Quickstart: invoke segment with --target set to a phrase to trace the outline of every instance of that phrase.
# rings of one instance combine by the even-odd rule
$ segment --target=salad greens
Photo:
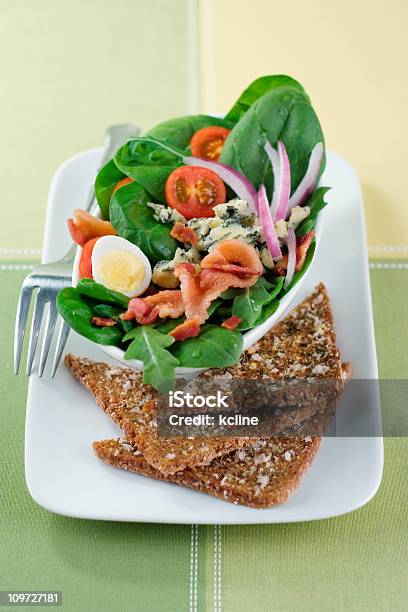
[[[120,346],[122,339],[122,332],[116,327],[97,327],[92,324],[93,311],[91,306],[79,292],[76,288],[67,287],[63,289],[58,293],[56,303],[58,311],[62,317],[76,332],[92,341],[102,345],[113,345]]]
[[[232,365],[238,361],[241,355],[243,347],[243,337],[241,333],[234,330],[229,330],[212,324],[208,324],[203,326],[201,333],[198,337],[188,339],[183,342],[178,342],[173,345],[170,350],[177,359],[180,366],[185,367],[200,367],[223,367]]]
[[[280,295],[281,298],[288,293],[297,283],[304,275],[308,269],[313,259],[316,247],[316,243],[314,240],[308,249],[305,260],[301,269],[295,273],[289,286],[286,290],[285,288]],[[256,323],[259,324],[259,322]]]
[[[95,180],[95,193],[99,206],[102,219],[109,219],[109,205],[113,191],[117,184],[127,176],[120,171],[113,159],[112,159],[100,169]]]
[[[142,325],[134,328],[128,333],[124,337],[123,341],[132,340],[125,353],[125,359],[137,359],[143,361],[144,367],[143,381],[154,386],[164,393],[170,390],[173,386],[175,378],[175,369],[179,364],[178,360],[167,350],[175,341],[173,337],[167,334],[159,332],[154,328],[148,325]]]
[[[290,87],[302,93],[309,101],[309,99],[302,85],[294,79],[286,75],[267,75],[259,78],[255,80],[245,89],[229,112],[226,114],[226,119],[236,123],[240,120],[245,113],[261,96],[270,91],[279,87]]]
[[[290,163],[291,173],[291,192],[296,189],[306,172],[310,155],[315,145],[319,142],[324,142],[324,137],[317,116],[305,94],[292,87],[283,86],[273,89],[258,98],[232,130],[223,148],[220,161],[225,164],[233,167],[249,179],[257,189],[262,184],[266,186],[268,197],[272,196],[274,182],[272,168],[264,148],[267,141],[274,147],[278,141],[284,142]],[[319,176],[325,167],[325,158],[323,157]]]
[[[125,295],[117,291],[108,288],[101,284],[97,283],[92,279],[88,278],[83,278],[78,283],[76,288],[81,295],[104,304],[115,304],[126,309],[130,299]]]
[[[183,334],[192,322],[177,310],[173,318],[160,318],[144,294],[128,292],[132,299],[89,278],[82,278],[75,288],[60,290],[57,300],[58,311],[73,329],[93,342],[121,347],[125,359],[140,359],[144,364],[144,381],[164,392],[173,387],[176,367],[226,367],[239,361],[243,346],[243,332],[263,323],[277,310],[281,299],[302,278],[312,261],[316,243],[311,241],[302,267],[294,272],[274,270],[278,261],[296,261],[295,238],[310,234],[305,242],[310,243],[318,215],[326,204],[327,187],[315,187],[325,166],[324,138],[320,124],[309,97],[300,83],[287,75],[268,75],[256,79],[242,93],[224,118],[201,115],[178,117],[158,124],[141,137],[131,138],[100,170],[95,181],[95,192],[101,216],[109,227],[109,240],[116,240],[114,233],[136,246],[158,270],[151,294],[178,287],[173,268],[179,263],[191,266],[200,264],[202,258],[213,253],[219,243],[226,240],[251,246],[260,267],[252,274],[261,274],[255,283],[241,289],[229,287],[211,302],[206,320],[195,337],[176,336],[180,326]],[[214,216],[191,214],[190,199],[180,218],[180,210],[166,198],[166,184],[188,167],[206,178],[214,171],[223,188],[223,199],[216,200],[217,207],[210,211]],[[209,158],[200,152],[202,129],[212,132],[214,140],[209,149]],[[210,269],[205,272],[238,274],[236,267],[249,265],[231,258],[232,267]],[[283,158],[283,150],[286,156],[286,196],[282,196],[283,166],[276,166],[273,155]],[[282,179],[276,190],[282,206],[273,210],[274,173]],[[260,212],[258,190],[264,194],[264,203],[270,219],[266,225]],[[78,269],[93,274],[92,244],[89,248],[87,266]],[[187,235],[187,242],[175,232],[175,224],[182,225]],[[271,251],[271,231],[279,247],[278,256]],[[208,189],[205,178],[192,189]],[[83,241],[82,256],[92,240]],[[192,230],[197,241],[188,242]],[[165,285],[170,275],[173,284]],[[102,232],[93,234],[98,241]],[[302,184],[294,198],[289,199]]]
[[[159,223],[155,220],[152,209],[147,206],[149,198],[146,192],[137,181],[122,187],[113,194],[109,208],[111,222],[118,234],[133,243],[138,245],[153,264],[161,260],[172,260],[177,247],[176,241],[170,236],[171,226]]]
[[[171,172],[180,165],[180,161],[179,157],[174,155],[157,144],[150,142],[147,143],[144,138],[136,138],[129,141],[122,147],[117,152],[114,159],[117,167],[124,173],[131,178],[143,188],[148,193],[149,197],[162,203],[166,202],[164,190],[166,181]]]
[[[191,115],[172,119],[161,123],[148,131],[146,135],[154,138],[164,143],[180,149],[185,152],[189,152],[189,146],[193,135],[200,129],[211,126],[221,126],[231,129],[235,123],[227,118],[220,118],[204,115]]]
[[[313,193],[310,197],[304,204],[310,208],[310,215],[300,223],[296,230],[296,235],[301,236],[305,234],[314,229],[316,222],[318,214],[327,204],[327,203],[324,199],[325,194],[331,189],[327,187],[318,187]]]
[[[261,276],[254,285],[242,290],[234,299],[232,309],[232,315],[237,316],[241,319],[241,323],[236,329],[242,331],[250,329],[255,325],[260,317],[263,307],[270,303],[278,296],[282,289],[284,282],[284,277],[280,277],[276,285],[272,285]]]

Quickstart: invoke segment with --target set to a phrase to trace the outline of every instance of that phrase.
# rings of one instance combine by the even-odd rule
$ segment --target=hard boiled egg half
[[[135,245],[129,241],[121,237],[109,235],[99,238],[96,242],[92,252],[92,274],[95,281],[110,289],[118,291],[131,298],[142,295],[146,290],[151,282],[152,272],[150,262],[143,252]]]

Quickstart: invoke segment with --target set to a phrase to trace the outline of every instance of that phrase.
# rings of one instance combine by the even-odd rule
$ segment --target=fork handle
[[[104,165],[105,165],[114,154],[129,138],[135,137],[141,132],[140,127],[130,123],[125,124],[116,124],[109,127],[105,133],[103,151],[98,167],[98,171]],[[84,209],[94,215],[98,210],[98,204],[95,197],[94,180],[84,208]],[[74,242],[61,260],[64,263],[71,263],[75,257],[77,246]]]

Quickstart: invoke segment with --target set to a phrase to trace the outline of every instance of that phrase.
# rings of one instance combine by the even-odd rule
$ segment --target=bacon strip
[[[189,243],[193,246],[196,245],[199,239],[195,231],[191,228],[180,222],[176,222],[173,227],[170,234],[171,236],[180,242],[185,243]]]
[[[198,316],[188,319],[182,323],[172,330],[169,335],[170,335],[177,341],[183,341],[189,338],[198,336],[200,333],[200,320]]]
[[[110,318],[100,317],[96,316],[92,316],[92,323],[97,326],[100,327],[112,327],[116,324],[114,320]]]
[[[253,247],[238,239],[221,241],[216,248],[203,258],[200,266],[204,269],[211,269],[218,270],[240,275],[255,275],[260,276],[263,272],[263,267],[258,254]]]
[[[128,305],[128,310],[121,315],[122,320],[131,320],[135,319],[140,324],[145,325],[150,324],[155,321],[157,317],[164,318],[176,318],[184,314],[184,304],[180,290],[165,290],[143,298],[133,298]]]
[[[182,294],[180,290],[165,290],[144,298],[145,303],[152,307],[156,306],[158,309],[158,316],[161,318],[177,318],[183,314],[184,314],[184,303]]]
[[[303,236],[297,237],[296,242],[296,262],[295,271],[299,271],[302,267],[304,263],[306,256],[309,247],[312,242],[315,235],[315,231],[313,230]],[[279,276],[283,276],[286,274],[288,262],[288,255],[286,254],[282,259],[277,262],[273,270],[274,274]]]
[[[233,330],[240,324],[242,320],[237,316],[234,315],[228,318],[229,319],[224,320],[221,326],[227,329]]]
[[[211,303],[215,299],[228,288],[233,287],[242,288],[252,286],[256,281],[258,277],[247,275],[244,279],[233,274],[219,270],[207,269],[202,270],[200,274],[197,274],[194,265],[187,263],[181,263],[176,266],[174,272],[176,276],[180,281],[180,289],[183,299],[187,320],[198,316],[201,323],[205,322],[208,318],[208,309]]]

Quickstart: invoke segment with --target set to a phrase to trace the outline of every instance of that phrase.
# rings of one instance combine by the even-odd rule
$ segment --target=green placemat
[[[324,521],[283,525],[214,527],[174,526],[84,521],[54,515],[37,506],[30,498],[24,482],[23,447],[27,379],[23,375],[16,377],[11,373],[12,341],[16,300],[29,264],[2,262],[0,266],[3,299],[0,304],[0,340],[2,349],[0,395],[3,399],[0,414],[2,441],[0,472],[0,590],[63,590],[63,608],[67,610],[129,610],[179,612],[186,610],[216,610],[233,611],[250,608],[254,612],[272,610],[406,610],[408,557],[407,553],[408,439],[385,440],[385,469],[382,484],[376,497],[364,507],[348,515]],[[408,262],[372,262],[371,274],[380,375],[387,378],[408,378],[406,353],[408,326],[406,311]]]

